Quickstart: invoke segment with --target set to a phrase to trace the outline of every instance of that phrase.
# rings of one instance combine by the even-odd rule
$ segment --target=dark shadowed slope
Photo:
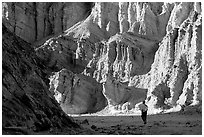
[[[61,109],[58,104],[49,91],[47,86],[45,83],[45,78],[43,78],[43,73],[41,69],[37,63],[38,62],[33,50],[28,43],[10,33],[3,24],[2,32],[3,30],[2,37],[2,124],[3,134],[27,134],[32,133],[28,131],[35,131],[35,132],[57,128],[67,127],[67,133],[74,134],[75,129],[79,129],[79,125],[73,122],[73,120],[64,113]]]

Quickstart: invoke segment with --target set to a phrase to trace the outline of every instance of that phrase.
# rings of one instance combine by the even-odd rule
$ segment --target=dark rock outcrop
[[[62,128],[66,127],[70,129],[70,133],[75,128],[79,128],[79,125],[73,122],[73,120],[64,113],[57,102],[49,91],[48,85],[44,82],[45,80],[44,73],[41,69],[40,62],[35,54],[34,49],[29,46],[31,45],[22,40],[7,30],[7,29],[3,24],[2,32],[3,30],[2,39],[2,95],[2,124],[3,134],[18,134],[12,131],[21,131],[22,134],[25,134],[22,129],[24,128],[28,130],[34,131],[38,131],[47,130],[51,128]]]

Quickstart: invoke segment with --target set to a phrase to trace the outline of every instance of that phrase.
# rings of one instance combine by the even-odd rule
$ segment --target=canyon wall
[[[50,48],[49,43],[53,43],[53,46],[60,45],[66,48],[61,39],[70,39],[67,41],[73,42],[72,46],[72,50],[75,54],[74,58],[76,65],[80,65],[82,69],[77,72],[95,78],[99,83],[103,83],[104,88],[103,92],[107,99],[110,105],[121,105],[127,102],[134,105],[147,97],[148,104],[153,108],[170,108],[179,104],[182,106],[193,104],[197,104],[201,102],[201,66],[200,62],[201,58],[201,11],[199,3],[172,3],[174,4],[165,3],[96,3],[89,17],[82,22],[68,29],[65,33],[54,38],[55,40],[50,39],[41,47],[36,51],[39,53],[43,50],[46,55],[49,52],[42,47]],[[67,65],[66,60],[63,56],[59,56],[63,51],[50,51],[57,54],[52,57],[62,64],[66,64],[68,69],[72,65]],[[131,92],[124,87],[131,86],[135,87],[134,92],[138,98],[133,100],[129,99],[125,96],[132,96]],[[114,81],[106,82],[109,77],[121,82],[121,87],[114,89],[109,87],[115,87]],[[189,71],[190,62],[196,63],[196,67]],[[192,84],[193,78],[197,78],[196,83]],[[62,65],[57,65],[53,63],[54,66],[60,66],[59,69],[63,68]],[[195,58],[199,58],[199,62],[195,62]],[[102,12],[107,10],[110,12]],[[124,101],[116,101],[124,99]],[[42,56],[43,60],[46,57]],[[44,55],[40,53],[39,56]],[[140,94],[142,91],[144,95]],[[54,61],[52,59],[50,63]],[[112,16],[117,16],[117,18]]]
[[[3,25],[2,30],[3,30],[2,39],[2,57],[3,55],[2,64],[2,134],[30,134],[36,132],[48,130],[53,129],[61,129],[67,126],[67,131],[71,134],[76,134],[75,130],[80,129],[80,126],[74,122],[72,118],[68,117],[61,109],[59,105],[55,99],[50,92],[48,87],[46,84],[45,74],[42,70],[40,63],[36,56],[33,48],[26,42],[12,33]]]
[[[167,27],[167,34],[159,44],[159,48],[156,52],[154,62],[151,67],[151,70],[147,74],[138,76],[134,76],[131,80],[130,85],[134,85],[140,87],[148,88],[149,104],[153,104],[159,107],[163,106],[168,108],[174,106],[179,105],[183,107],[191,105],[202,105],[202,64],[201,66],[202,58],[202,23],[201,8],[199,3],[181,3],[175,5]]]
[[[33,44],[33,42],[35,42],[47,37],[58,34],[69,28],[78,22],[83,20],[84,19],[89,15],[91,11],[92,3],[79,3],[67,2],[69,3],[63,2],[58,3],[56,2],[8,2],[2,4],[3,12],[2,11],[4,25],[12,32],[26,41]]]
[[[91,85],[91,90],[84,87],[85,91],[77,90],[72,90],[63,88],[58,91],[57,88],[63,86],[62,82],[53,78],[53,74],[47,72],[47,77],[50,77],[52,83],[56,83],[50,85],[51,92],[56,91],[62,93],[67,92],[74,95],[73,91],[78,94],[77,98],[87,102],[83,104],[79,103],[77,107],[70,106],[70,102],[61,108],[68,110],[66,113],[72,113],[74,109],[83,108],[84,110],[80,109],[77,113],[88,113],[93,111],[87,111],[89,107],[87,104],[93,105],[89,95],[92,94],[92,89],[99,91],[95,93],[94,98],[103,98],[104,95],[109,106],[121,106],[129,104],[128,110],[134,108],[136,104],[145,99],[150,109],[149,113],[155,113],[157,109],[169,109],[177,106],[181,107],[201,105],[202,87],[202,67],[201,63],[202,59],[202,24],[201,3],[179,2],[175,3],[133,2],[108,3],[98,2],[89,6],[90,12],[86,17],[82,18],[79,16],[75,17],[81,21],[59,34],[39,41],[35,47],[36,54],[46,68],[58,75],[75,75],[86,76],[85,83],[90,86],[89,79],[93,77],[102,89],[99,90]],[[71,81],[72,77],[67,77],[65,81]],[[105,101],[101,106],[98,110],[103,109]],[[71,84],[68,88],[73,88]]]

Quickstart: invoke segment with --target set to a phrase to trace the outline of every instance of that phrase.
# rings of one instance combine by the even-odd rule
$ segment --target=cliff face
[[[199,3],[181,3],[175,5],[169,22],[167,28],[167,34],[160,43],[159,48],[156,52],[154,62],[151,67],[151,70],[146,75],[136,76],[131,80],[131,85],[136,85],[134,86],[148,88],[149,94],[149,98],[151,103],[157,106],[165,106],[170,107],[171,105],[175,106],[179,104],[179,105],[184,106],[201,104],[202,96],[202,85],[201,87],[202,79],[202,65],[201,67],[202,56],[201,52],[202,48],[202,25],[201,20],[200,7]]]
[[[90,14],[78,23],[61,33],[38,43],[36,50],[36,54],[47,68],[57,74],[54,79],[49,72],[48,75],[53,78],[50,83],[55,83],[56,77],[58,82],[57,86],[51,86],[51,92],[56,91],[60,94],[72,91],[77,93],[77,97],[72,97],[73,99],[78,97],[87,102],[83,104],[79,104],[70,106],[70,102],[63,105],[63,109],[70,110],[65,113],[72,113],[75,108],[78,113],[90,112],[88,108],[93,105],[89,95],[94,93],[95,98],[102,98],[100,91],[105,96],[109,106],[118,106],[129,105],[126,109],[130,109],[134,108],[136,104],[145,99],[150,107],[150,113],[155,113],[157,108],[167,109],[177,107],[178,108],[191,105],[201,105],[202,85],[201,71],[202,29],[201,3],[190,3],[186,2],[180,3],[161,3],[129,2],[123,2],[119,3],[95,3],[93,7],[89,6],[91,10]],[[76,75],[84,75],[88,78],[84,80],[85,85],[90,85],[89,80],[90,77],[94,78],[97,82],[102,84],[103,90],[99,90],[92,85],[91,89],[99,91],[95,93],[84,87],[84,91],[77,88],[74,90],[63,88],[59,90],[56,88],[63,85],[60,79],[61,75],[75,75],[68,72],[63,69],[71,70]],[[103,109],[105,102],[103,103],[99,106]],[[67,81],[70,83],[71,78],[62,81]],[[68,88],[74,88],[71,84]],[[88,96],[84,97],[85,93]]]
[[[81,23],[74,26],[69,29],[63,34],[53,40],[49,40],[41,47],[37,51],[40,57],[43,50],[46,55],[51,44],[56,49],[60,46],[64,48],[69,47],[63,43],[61,38],[73,43],[69,45],[71,51],[76,54],[68,60],[74,59],[77,67],[79,64],[81,69],[76,72],[95,78],[98,82],[103,83],[104,87],[103,92],[107,99],[110,105],[121,105],[127,102],[134,105],[145,98],[147,96],[148,101],[151,108],[170,108],[179,104],[184,105],[195,104],[200,103],[201,95],[201,66],[200,62],[201,58],[201,11],[199,3],[176,3],[174,4],[158,3],[96,3],[89,17]],[[66,64],[66,69],[70,67],[62,55],[64,51],[61,47],[60,50],[51,51],[51,55],[56,61],[50,60],[50,64],[57,66],[59,70]],[[132,86],[137,88],[133,90],[138,98],[132,100],[126,96],[132,96],[132,92],[126,89],[126,86]],[[118,88],[114,81],[107,82],[110,77],[122,84]],[[193,61],[197,68],[191,68]],[[195,58],[199,58],[197,63]],[[197,79],[195,84],[194,78]],[[45,55],[41,57],[44,59]],[[141,91],[144,95],[140,94]]]
[[[62,3],[50,2],[39,2],[41,3],[33,2],[21,2],[17,3],[11,2],[13,3],[6,2],[8,3],[3,3],[2,7],[3,9],[3,17],[4,25],[12,32],[26,41],[30,43],[32,43],[41,40],[46,37],[49,36],[53,35],[58,34],[74,25],[76,23],[86,18],[90,13],[92,5],[92,3],[66,3],[60,2]]]
[[[44,73],[40,67],[41,66],[34,52],[34,49],[29,46],[31,45],[24,41],[10,32],[3,25],[2,46],[2,54],[3,58],[2,63],[2,124],[3,134],[30,134],[30,131],[39,131],[48,130],[52,128],[62,128],[66,126],[71,134],[76,134],[72,131],[72,127],[73,128],[79,129],[79,125],[73,122],[73,120],[69,117],[61,110],[59,105],[49,91],[47,85],[45,84]]]

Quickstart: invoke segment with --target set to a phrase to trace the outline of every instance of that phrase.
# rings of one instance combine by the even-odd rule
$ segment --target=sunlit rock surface
[[[183,10],[182,9],[182,5],[187,5],[193,8],[183,8],[188,11],[188,15],[186,15],[186,12],[184,13],[186,17],[180,22],[178,26],[174,26],[174,28],[168,31],[167,35],[163,39],[160,43],[159,48],[156,53],[154,62],[149,73],[145,75],[132,77],[131,85],[135,85],[139,87],[149,88],[149,97],[151,104],[153,100],[156,104],[156,106],[169,106],[167,107],[178,105],[184,106],[193,105],[200,105],[202,97],[202,85],[201,87],[202,79],[202,68],[201,63],[202,59],[201,55],[202,45],[202,40],[201,15],[198,9],[196,8],[200,8],[198,3],[182,3],[174,5],[175,10],[179,5],[179,11]]]
[[[93,5],[90,5],[91,9],[89,14],[80,21],[68,29],[58,35],[48,38],[37,43],[36,54],[46,67],[55,74],[47,73],[47,77],[53,77],[49,83],[55,83],[56,75],[61,75],[65,68],[69,73],[73,72],[72,76],[75,75],[86,76],[88,80],[91,77],[103,85],[103,93],[107,100],[108,104],[120,110],[120,106],[131,106],[130,108],[136,107],[139,102],[146,98],[147,103],[152,113],[160,112],[167,108],[170,111],[177,111],[190,105],[200,105],[202,93],[202,64],[201,66],[202,57],[201,53],[202,47],[202,28],[201,3],[177,2],[178,3],[130,2],[110,3],[98,2]],[[70,111],[66,110],[66,113],[71,113],[74,109],[78,110],[79,105],[75,108],[70,106]],[[80,113],[87,113],[92,112],[87,110],[80,108]],[[73,92],[81,93],[81,89],[77,89]],[[64,93],[66,90],[62,88],[60,93]],[[91,104],[89,99],[81,99],[86,101]],[[57,87],[51,88],[50,89],[57,91]],[[86,81],[84,87],[90,84]],[[84,108],[90,108],[87,104]],[[90,95],[89,90],[86,95]],[[57,86],[63,86],[63,83]],[[60,83],[61,80],[56,80]]]
[[[54,94],[55,98],[61,106],[64,111],[65,112],[70,114],[93,113],[101,110],[107,105],[107,101],[102,93],[102,85],[96,82],[93,78],[85,76],[81,74],[75,74],[69,70],[63,69],[61,71],[57,72],[52,76],[50,78],[50,91]]]
[[[179,104],[183,106],[193,104],[199,104],[201,97],[201,25],[200,3],[118,3],[96,3],[90,15],[87,19],[67,30],[65,34],[60,35],[56,40],[60,42],[60,39],[66,37],[73,37],[75,47],[76,61],[82,60],[83,67],[80,73],[95,78],[98,82],[111,84],[108,80],[108,75],[112,75],[113,79],[121,83],[121,87],[112,89],[104,88],[104,94],[109,102],[113,102],[114,105],[127,102],[132,102],[128,96],[132,96],[132,91],[131,93],[126,90],[126,86],[132,86],[136,88],[140,88],[139,92],[144,92],[148,89],[147,96],[147,101],[151,108],[162,108],[167,109]],[[135,99],[135,102],[139,102],[143,97],[138,94],[139,99]],[[108,10],[110,6],[115,7],[107,12],[102,11]],[[137,90],[133,90],[135,96],[137,96]],[[118,16],[118,19],[112,16]],[[111,24],[117,24],[112,27]],[[112,83],[113,88],[115,84]]]
[[[133,109],[137,103],[139,103],[146,99],[147,91],[147,89],[142,89],[136,88],[129,86],[125,85],[125,84],[118,81],[113,78],[114,77],[109,76],[108,78],[107,76],[106,82],[104,84],[104,91],[103,89],[104,94],[106,97],[108,101],[108,105],[115,106],[119,105],[123,106],[126,103],[128,103],[128,110]]]

